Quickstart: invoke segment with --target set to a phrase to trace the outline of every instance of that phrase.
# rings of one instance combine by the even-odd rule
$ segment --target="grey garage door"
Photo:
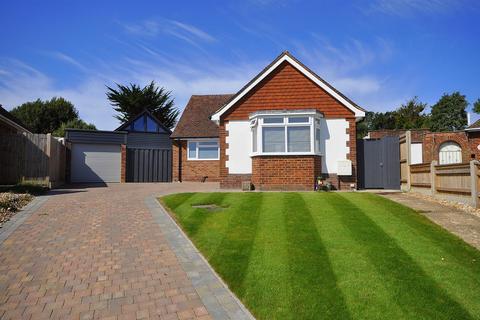
[[[120,145],[94,144],[73,144],[71,152],[71,182],[120,182],[121,164],[121,149]]]
[[[127,170],[126,175],[127,182],[172,182],[172,153],[171,149],[149,149],[127,148],[126,163]]]

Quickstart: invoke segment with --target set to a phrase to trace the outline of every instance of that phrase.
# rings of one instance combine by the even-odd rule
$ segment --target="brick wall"
[[[396,129],[392,130],[378,130],[370,131],[368,136],[372,139],[378,139],[389,136],[396,136],[398,137],[405,134],[407,130],[401,129]],[[426,134],[430,133],[431,132],[427,129],[412,129],[411,132],[412,142],[422,142]]]
[[[462,152],[462,162],[469,162],[471,159],[471,153],[469,141],[466,133],[462,131],[456,132],[438,132],[426,134],[424,138],[422,150],[423,152],[423,163],[429,163],[433,160],[439,161],[439,150],[441,145],[445,142],[451,141],[455,142],[461,146]]]
[[[252,182],[256,189],[263,190],[314,190],[316,178],[321,174],[321,156],[257,156],[252,158]]]
[[[122,144],[121,147],[121,178],[120,182],[123,183],[127,182],[126,181],[126,145]]]
[[[173,142],[172,153],[173,165],[172,169],[173,173],[173,181],[203,181],[204,177],[207,177],[205,181],[220,181],[220,171],[219,160],[187,160],[187,141],[183,140],[177,140]]]

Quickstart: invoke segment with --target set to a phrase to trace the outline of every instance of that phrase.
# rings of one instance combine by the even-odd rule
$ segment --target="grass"
[[[205,257],[234,292],[258,319],[480,319],[480,252],[470,246],[409,208],[372,194],[360,193],[186,193],[162,197],[162,201]],[[224,208],[216,211],[191,206],[213,204]]]

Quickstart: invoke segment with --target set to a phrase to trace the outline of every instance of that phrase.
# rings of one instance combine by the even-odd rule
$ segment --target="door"
[[[71,155],[71,181],[79,183],[118,182],[120,182],[121,164],[121,150],[120,145],[96,144],[78,144],[72,144]]]
[[[358,153],[358,157],[357,161],[358,165],[358,180],[359,188],[384,189],[400,189],[400,166],[399,143],[398,137],[385,137],[381,139],[360,140],[357,147]]]
[[[171,149],[154,149],[132,148],[127,148],[126,168],[127,166],[126,179],[127,182],[172,182],[172,154]]]

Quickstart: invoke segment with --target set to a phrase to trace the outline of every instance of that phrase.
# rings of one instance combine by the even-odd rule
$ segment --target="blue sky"
[[[213,1],[4,1],[0,6],[0,40],[0,103],[9,110],[26,101],[62,96],[72,101],[80,112],[81,117],[101,129],[114,129],[118,124],[105,97],[105,85],[133,83],[144,85],[152,80],[172,91],[178,107],[182,110],[191,94],[226,93],[235,92],[281,52],[287,50],[360,105],[371,111],[392,110],[411,97],[419,96],[420,100],[432,104],[445,92],[461,91],[471,103],[480,97],[480,20],[480,5],[474,0],[433,0],[313,1],[276,0]]]

